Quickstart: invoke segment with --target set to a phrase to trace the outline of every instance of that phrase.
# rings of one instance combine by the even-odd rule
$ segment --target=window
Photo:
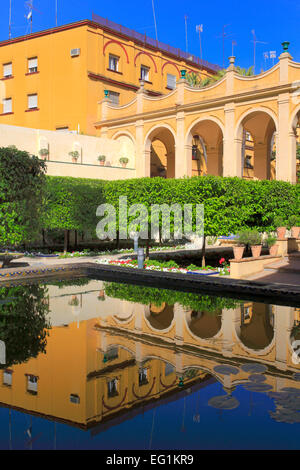
[[[173,373],[174,373],[175,370],[173,366],[169,363],[165,363],[165,376],[167,376]]]
[[[171,74],[167,74],[167,88],[171,89],[175,89],[176,87],[176,76]]]
[[[244,165],[244,167],[249,169],[253,169],[253,166],[251,162],[251,156],[247,155],[246,154]]]
[[[70,394],[70,402],[74,404],[79,404],[80,402],[80,397],[76,394]]]
[[[38,377],[33,375],[27,375],[27,391],[33,394],[37,394],[38,384]]]
[[[108,397],[113,397],[118,395],[118,390],[117,386],[118,384],[118,380],[115,378],[107,382],[108,390]]]
[[[148,383],[148,369],[146,368],[143,368],[139,369],[139,386],[140,386],[144,385]]]
[[[3,77],[8,78],[12,76],[12,63],[8,63],[3,65]]]
[[[6,370],[4,370],[3,375],[3,384],[7,386],[11,386],[12,384],[12,371]]]
[[[34,73],[38,71],[38,61],[37,57],[29,59],[28,60],[28,73]]]
[[[117,72],[119,67],[119,57],[115,56],[110,54],[109,57],[109,69]]]
[[[142,80],[149,81],[149,73],[150,69],[147,67],[142,65],[141,67],[140,78]]]
[[[109,92],[109,98],[111,102],[111,103],[119,105],[119,98],[120,94],[116,92],[110,91]]]
[[[107,360],[108,361],[114,360],[114,359],[118,358],[118,347],[113,347],[109,348],[109,349],[106,354]]]
[[[247,141],[251,141],[252,139],[251,138],[251,134],[248,132],[246,132],[246,139]]]
[[[38,107],[37,94],[31,94],[33,95],[28,95],[28,109],[36,109]]]
[[[13,113],[12,112],[12,99],[10,98],[6,98],[8,99],[3,99],[3,114]]]
[[[69,127],[67,126],[63,127],[58,127],[57,126],[56,131],[61,132],[67,132],[69,131]]]

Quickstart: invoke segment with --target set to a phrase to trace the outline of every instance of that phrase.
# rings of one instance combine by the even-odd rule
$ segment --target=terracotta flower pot
[[[259,258],[261,253],[262,247],[262,245],[253,245],[255,246],[251,246],[252,257],[255,258]]]
[[[291,237],[293,238],[297,238],[295,239],[299,238],[300,231],[300,227],[291,227]]]
[[[122,163],[122,167],[125,168],[127,165],[127,163]]]
[[[100,165],[100,166],[104,166],[105,161],[99,161]]]
[[[243,246],[234,246],[233,249],[234,255],[234,259],[237,261],[242,259],[244,253],[245,247]]]
[[[269,248],[269,254],[272,256],[277,256],[278,250],[278,245],[274,245],[270,247]]]
[[[77,158],[72,157],[72,161],[73,163],[77,163]]]
[[[278,227],[277,230],[277,238],[280,239],[285,239],[286,237],[286,227]]]

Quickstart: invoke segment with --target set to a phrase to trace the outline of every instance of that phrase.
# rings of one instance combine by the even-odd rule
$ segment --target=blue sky
[[[250,67],[253,63],[253,47],[251,30],[254,29],[258,40],[267,42],[267,44],[257,44],[257,73],[265,66],[263,52],[274,50],[279,55],[282,49],[281,42],[287,40],[291,42],[290,51],[295,60],[300,62],[300,43],[299,39],[300,7],[300,0],[254,0],[250,1],[232,0],[215,0],[211,1],[195,0],[188,2],[181,0],[154,0],[157,20],[158,38],[161,41],[184,50],[186,49],[184,16],[187,15],[189,52],[200,56],[199,38],[195,30],[196,24],[203,24],[204,31],[202,36],[203,48],[203,58],[211,62],[223,65],[222,40],[217,37],[221,35],[223,25],[230,24],[225,30],[233,35],[225,41],[225,56],[227,65],[227,58],[231,53],[231,43],[232,39],[236,41],[235,54],[237,58],[237,64],[243,67]],[[111,20],[155,38],[155,33],[152,9],[152,0],[113,0],[104,2],[97,0],[58,0],[58,25],[92,17],[92,11]],[[33,31],[37,31],[51,27],[55,25],[55,0],[34,0],[34,6],[39,12],[34,11],[33,22]],[[24,16],[27,11],[24,0],[12,0],[12,36],[16,37],[24,34],[28,31],[26,20]],[[0,39],[8,39],[9,0],[1,0]],[[272,65],[272,59],[266,62],[267,67]]]

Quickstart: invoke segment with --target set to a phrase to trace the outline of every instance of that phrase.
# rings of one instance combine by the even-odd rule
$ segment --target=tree
[[[1,368],[6,368],[12,365],[25,362],[31,358],[36,357],[41,353],[45,353],[47,341],[47,331],[50,327],[47,320],[47,316],[49,312],[49,308],[46,296],[48,289],[44,286],[35,285],[7,287],[0,288],[1,315],[0,318],[0,340],[5,342],[6,356],[6,363],[1,365]]]
[[[0,148],[0,216],[1,220],[0,231],[0,244],[3,246],[17,246],[28,241],[36,238],[40,228],[41,204],[45,181],[46,164],[35,156],[31,156],[28,152],[18,150],[15,146]]]

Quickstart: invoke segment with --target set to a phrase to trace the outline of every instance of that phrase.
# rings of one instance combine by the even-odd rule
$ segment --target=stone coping
[[[86,266],[88,276],[92,278],[112,282],[118,282],[139,285],[149,287],[153,287],[195,293],[203,293],[246,300],[279,305],[300,307],[300,285],[294,285],[271,283],[267,283],[260,281],[253,281],[233,279],[222,277],[201,276],[190,274],[170,273],[113,266],[94,264],[91,263]]]
[[[274,256],[270,255],[265,255],[254,258],[255,257],[242,258],[241,260],[231,259],[228,261],[231,263],[241,263],[254,261],[261,260],[269,259],[272,260],[278,259],[282,259],[282,256],[278,255]]]
[[[32,268],[20,268],[16,270],[4,270],[7,272],[0,273],[0,281],[5,283],[18,281],[39,280],[45,282],[50,278],[54,277],[59,278],[74,274],[111,282],[118,282],[165,289],[196,293],[202,293],[220,296],[280,305],[300,306],[300,285],[293,285],[274,283],[267,283],[260,281],[252,281],[232,279],[226,277],[200,276],[197,274],[189,274],[171,273],[137,269],[108,265],[102,265],[91,262],[81,263],[63,264],[47,268],[42,267]]]

